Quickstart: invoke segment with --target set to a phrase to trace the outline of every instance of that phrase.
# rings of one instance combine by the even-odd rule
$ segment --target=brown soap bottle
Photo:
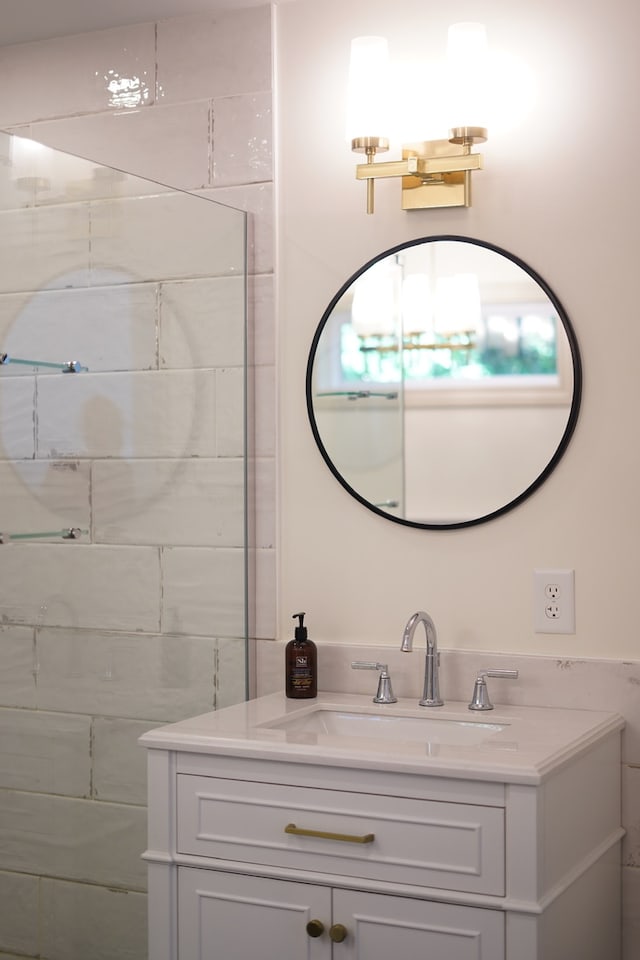
[[[294,637],[285,647],[285,690],[287,698],[302,699],[313,698],[317,697],[317,651],[316,646],[308,637],[307,629],[304,625],[304,612],[293,615],[293,619],[299,618],[299,624],[296,628]]]

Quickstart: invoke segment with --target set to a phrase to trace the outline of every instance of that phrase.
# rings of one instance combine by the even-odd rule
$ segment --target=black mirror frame
[[[566,312],[558,298],[541,276],[517,256],[493,244],[468,237],[453,235],[435,235],[405,242],[386,250],[367,262],[346,281],[332,299],[323,314],[312,341],[306,371],[306,397],[307,411],[313,436],[323,458],[331,472],[351,496],[372,512],[385,519],[406,526],[420,529],[441,530],[466,528],[490,521],[512,510],[531,496],[546,480],[556,467],[566,451],[577,424],[582,394],[582,362],[575,332]],[[378,261],[415,245],[439,241],[451,241],[468,243],[490,250],[508,259],[519,267],[539,285],[553,305],[563,325],[570,347],[573,375],[573,396],[566,426],[555,452],[543,470],[524,491],[508,503],[485,515],[467,520],[450,523],[422,523],[391,515],[363,498],[342,476],[331,459],[321,439],[313,408],[312,384],[313,368],[319,341],[327,322],[335,307],[355,280]]]

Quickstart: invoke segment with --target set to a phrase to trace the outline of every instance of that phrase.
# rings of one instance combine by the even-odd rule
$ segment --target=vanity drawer
[[[458,803],[450,803],[186,775],[178,775],[177,853],[392,882],[504,896],[504,808]]]

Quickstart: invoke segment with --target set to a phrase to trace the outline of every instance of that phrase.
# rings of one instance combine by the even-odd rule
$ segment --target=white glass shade
[[[348,85],[346,135],[349,143],[355,138],[378,137],[388,137],[389,119],[389,68],[388,45],[384,37],[366,36],[353,39],[351,43],[351,54]]]
[[[488,46],[485,26],[481,23],[466,22],[450,25],[448,32],[447,61],[448,112],[450,127],[471,126],[487,126]]]
[[[351,310],[351,323],[354,330],[360,337],[393,335],[396,331],[397,323],[396,283],[397,269],[394,265],[379,263],[364,273],[357,281],[355,285]]]
[[[405,335],[420,334],[425,334],[433,336],[433,307],[429,277],[422,273],[411,273],[404,278],[402,286],[402,309],[403,331]]]
[[[476,274],[456,274],[439,278],[436,286],[434,328],[438,334],[449,336],[466,331],[477,331],[481,318],[481,304],[478,278]]]

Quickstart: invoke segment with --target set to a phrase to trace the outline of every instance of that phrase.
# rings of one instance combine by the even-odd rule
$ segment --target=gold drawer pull
[[[289,823],[284,829],[284,833],[300,836],[305,836],[347,842],[364,844],[373,842],[376,836],[372,833],[359,836],[357,835],[344,834],[299,828],[294,823]]]

